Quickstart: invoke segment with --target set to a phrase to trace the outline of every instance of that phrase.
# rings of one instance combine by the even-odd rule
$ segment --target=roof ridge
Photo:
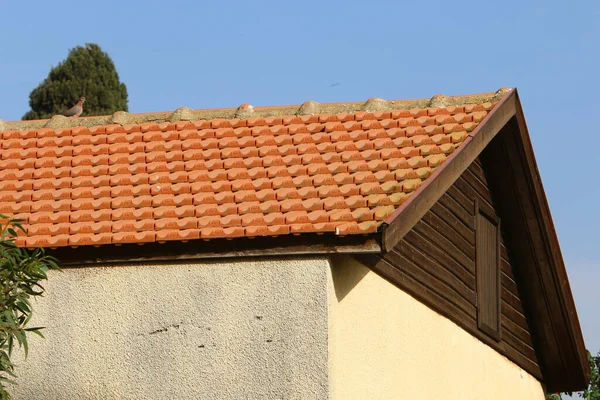
[[[151,113],[131,113],[123,111],[118,111],[111,115],[74,118],[56,115],[49,119],[7,122],[0,119],[0,132],[11,130],[23,130],[47,128],[55,129],[82,126],[90,127],[113,124],[125,125],[152,122],[158,123],[217,119],[218,118],[230,119],[235,118],[246,119],[252,117],[264,118],[274,116],[320,114],[326,113],[335,114],[344,112],[351,113],[362,111],[368,112],[418,108],[457,106],[472,103],[496,102],[512,89],[504,87],[494,92],[454,96],[446,96],[442,94],[437,94],[430,98],[407,100],[386,100],[379,98],[372,98],[364,102],[326,103],[320,103],[313,101],[307,101],[300,105],[265,106],[255,107],[249,104],[243,104],[236,108],[192,109],[185,107],[181,107],[173,111]]]

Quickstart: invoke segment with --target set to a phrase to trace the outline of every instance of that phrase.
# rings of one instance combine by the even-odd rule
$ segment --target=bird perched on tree
[[[85,101],[85,97],[82,96],[77,103],[73,107],[63,114],[61,115],[68,117],[78,117],[82,114],[83,110],[83,104]]]

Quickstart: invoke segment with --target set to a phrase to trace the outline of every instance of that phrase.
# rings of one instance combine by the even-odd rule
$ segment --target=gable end
[[[483,342],[508,358],[539,380],[543,380],[527,316],[515,275],[516,265],[506,239],[506,232],[501,232],[495,199],[490,189],[479,157],[469,167],[393,249],[383,255],[362,255],[356,257],[375,271],[437,312],[443,315]],[[483,238],[491,234],[491,242],[478,244],[478,234],[482,229],[479,220],[481,213],[487,221],[493,220]],[[487,248],[493,242],[493,249]],[[483,268],[489,269],[485,275]]]
[[[548,391],[576,391],[586,389],[590,378],[590,370],[577,314],[560,249],[547,202],[540,179],[522,111],[517,103],[517,113],[483,152],[484,167],[491,183],[491,188],[498,200],[497,204],[499,212],[503,217],[503,225],[510,234],[507,238],[519,265],[516,278],[522,290],[523,298],[529,309],[529,319],[532,326],[539,357]]]
[[[358,257],[373,269],[435,310],[447,316],[475,336],[508,357],[543,382],[548,392],[564,392],[585,390],[590,382],[590,371],[582,333],[556,233],[539,173],[516,88],[507,94],[464,143],[426,183],[385,222],[382,239],[383,255]],[[471,202],[475,197],[469,195],[470,190],[496,211],[502,220],[500,252],[501,288],[501,337],[498,342],[477,328],[476,317],[477,302],[475,245],[473,241],[475,212]],[[469,205],[466,224],[459,224],[455,220],[465,220],[464,208],[446,200],[450,196],[457,204]],[[415,255],[437,259],[437,265],[415,259]],[[454,220],[444,220],[445,208],[452,211]],[[428,276],[422,272],[429,266]],[[430,242],[423,246],[423,238]],[[420,239],[419,251],[415,250]]]

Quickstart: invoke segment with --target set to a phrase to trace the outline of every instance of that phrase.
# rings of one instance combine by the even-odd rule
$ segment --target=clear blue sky
[[[505,86],[519,89],[539,166],[564,255],[588,348],[595,352],[600,349],[600,322],[597,317],[600,300],[600,213],[599,209],[600,189],[597,115],[600,109],[599,53],[600,27],[600,4],[596,1],[412,1],[245,1],[125,1],[105,0],[101,2],[32,1],[26,2],[0,0],[0,119],[17,120],[28,110],[28,93],[47,76],[48,70],[66,57],[69,49],[87,42],[97,43],[110,54],[129,92],[130,112],[168,111],[184,105],[193,108],[236,107],[243,103],[262,105],[297,104],[309,100],[324,102],[362,101],[372,97],[403,99],[429,97],[437,93],[452,95],[492,91]]]

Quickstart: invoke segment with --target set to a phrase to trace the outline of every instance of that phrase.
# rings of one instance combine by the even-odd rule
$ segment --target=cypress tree
[[[50,118],[54,115],[63,113],[72,107],[83,95],[86,99],[82,116],[89,116],[108,115],[118,111],[128,111],[128,96],[125,84],[121,83],[113,61],[97,44],[87,43],[83,46],[78,46],[70,50],[67,58],[55,67],[51,68],[48,77],[33,90],[28,98],[31,109],[21,119],[26,120]]]

